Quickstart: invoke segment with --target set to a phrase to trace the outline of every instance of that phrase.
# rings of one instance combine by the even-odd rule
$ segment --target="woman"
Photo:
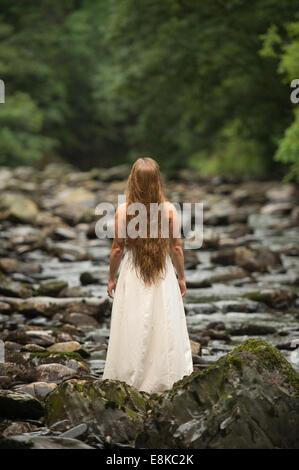
[[[176,229],[178,225],[178,215],[174,205],[165,199],[160,172],[157,164],[152,158],[139,158],[133,166],[128,180],[127,203],[119,206],[115,216],[115,236],[111,250],[109,279],[107,292],[110,297],[114,298],[112,311],[110,336],[103,379],[119,379],[140,390],[151,393],[169,390],[175,382],[193,371],[192,357],[182,298],[186,291],[184,271],[184,260],[181,240]],[[133,224],[131,207],[133,203],[142,203],[146,208],[146,237],[138,236],[134,238],[124,235]],[[169,236],[165,237],[163,230],[162,215],[156,222],[156,227],[150,215],[150,203],[164,203],[163,215],[169,225]],[[116,285],[116,277],[124,251],[126,252]],[[150,223],[154,224],[156,238],[150,236]]]

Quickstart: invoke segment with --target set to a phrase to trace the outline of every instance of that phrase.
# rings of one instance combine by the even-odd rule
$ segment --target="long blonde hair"
[[[139,158],[133,165],[128,181],[127,190],[127,199],[128,205],[136,202],[144,204],[147,210],[147,237],[127,238],[126,243],[127,248],[132,252],[133,258],[133,263],[140,278],[147,284],[152,284],[159,278],[163,277],[165,272],[166,258],[169,246],[169,239],[161,237],[161,215],[159,212],[157,238],[150,238],[150,203],[162,203],[166,201],[164,193],[162,180],[158,164],[151,158]],[[127,225],[134,216],[126,214],[126,219]]]

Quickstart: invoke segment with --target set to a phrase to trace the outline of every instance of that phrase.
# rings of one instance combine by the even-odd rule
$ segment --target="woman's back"
[[[112,312],[110,336],[103,379],[119,379],[139,389],[152,393],[170,389],[174,382],[193,372],[192,355],[188,334],[182,297],[186,289],[184,274],[183,252],[179,232],[179,222],[177,212],[173,204],[165,199],[157,166],[151,159],[142,159],[134,164],[129,181],[129,201],[118,207],[115,218],[115,236],[111,250],[108,294],[113,298],[112,290],[115,290]],[[160,208],[161,217],[153,217],[150,210],[153,206],[156,211]],[[119,277],[116,285],[115,278],[124,252]],[[146,175],[151,183],[150,190],[145,183]],[[136,217],[136,208],[139,213]]]

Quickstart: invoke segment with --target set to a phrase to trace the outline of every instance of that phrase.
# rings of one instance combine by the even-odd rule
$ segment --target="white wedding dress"
[[[186,375],[190,375],[193,371],[192,355],[187,328],[183,303],[178,283],[172,262],[169,254],[167,257],[165,278],[147,287],[137,275],[132,263],[131,252],[127,251],[122,262],[119,276],[116,287],[112,310],[110,335],[104,372],[103,379],[118,379],[140,390],[152,393],[157,393],[171,389],[174,383]]]

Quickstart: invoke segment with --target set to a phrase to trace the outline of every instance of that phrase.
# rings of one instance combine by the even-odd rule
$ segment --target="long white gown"
[[[187,330],[184,307],[177,279],[170,256],[167,257],[165,278],[147,287],[137,275],[132,263],[131,252],[127,251],[122,262],[115,292],[112,310],[110,334],[103,379],[118,379],[140,390],[152,393],[157,393],[171,389],[173,384],[184,376],[193,373],[192,354]]]

